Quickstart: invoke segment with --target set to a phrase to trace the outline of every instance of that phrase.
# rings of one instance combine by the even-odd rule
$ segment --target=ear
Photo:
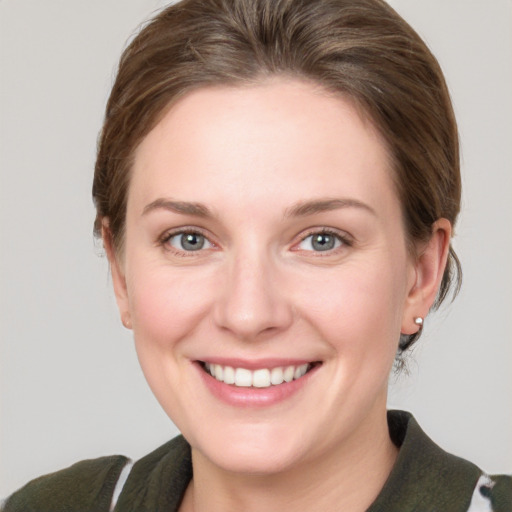
[[[429,241],[421,247],[414,265],[413,281],[410,286],[404,309],[401,334],[415,334],[420,327],[414,320],[419,317],[425,318],[434,302],[444,273],[448,256],[452,229],[451,224],[447,219],[442,218],[433,223],[432,235]]]
[[[102,237],[104,246],[110,266],[114,290],[121,320],[124,326],[128,329],[132,329],[132,324],[125,275],[122,266],[119,260],[119,256],[116,252],[113,243],[113,237],[109,226],[108,219],[103,219],[102,224]]]

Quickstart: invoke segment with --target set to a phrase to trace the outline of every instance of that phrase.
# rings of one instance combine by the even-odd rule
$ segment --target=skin
[[[114,286],[123,323],[132,328],[142,369],[155,396],[192,446],[194,477],[182,505],[182,510],[280,510],[295,504],[302,510],[365,510],[378,495],[395,461],[397,450],[389,438],[386,420],[387,383],[401,333],[417,332],[414,317],[426,315],[435,298],[446,260],[451,224],[442,218],[433,227],[432,239],[418,248],[414,258],[407,249],[400,205],[393,184],[387,148],[374,127],[346,98],[330,95],[313,84],[275,78],[255,86],[204,88],[189,94],[172,107],[136,150],[129,192],[123,253],[116,253],[109,244],[108,219],[104,221],[104,236],[112,269]],[[298,392],[269,406],[258,407],[227,404],[211,394],[195,361],[207,361],[218,356],[254,361],[263,358],[296,358],[321,362]],[[179,230],[204,234],[206,246],[198,251],[184,251]],[[337,247],[327,251],[314,250],[310,234],[327,230],[335,237]],[[168,201],[200,203],[202,209],[179,211],[161,205]],[[297,213],[305,202],[314,202],[317,207]]]

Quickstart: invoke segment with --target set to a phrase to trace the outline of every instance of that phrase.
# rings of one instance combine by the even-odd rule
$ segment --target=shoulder
[[[136,462],[133,467],[122,489],[115,510],[126,512],[134,512],[158,510],[178,510],[179,505],[192,476],[192,466],[190,444],[180,435],[165,444]]]
[[[493,476],[482,475],[479,480],[474,490],[471,502],[468,512],[508,512],[512,511],[512,476],[502,475],[491,475]]]
[[[139,512],[143,510],[176,510],[192,476],[192,468],[190,447],[182,436],[178,436],[131,465],[129,459],[123,456],[113,456],[81,461],[63,470],[40,477],[30,482],[8,498],[1,511],[9,512],[108,512],[116,502],[116,510],[127,512]]]
[[[473,463],[448,453],[438,446],[429,438],[410,414],[402,411],[390,411],[387,416],[391,439],[400,449],[396,463],[385,486],[370,511],[375,512],[383,510],[406,511],[414,510],[419,511],[444,510],[452,512],[491,512],[512,511],[512,478],[503,475],[489,477]]]
[[[128,460],[125,456],[108,456],[95,459],[81,461],[65,469],[43,476],[31,481],[8,498],[1,512],[68,512],[72,510],[78,512],[100,512],[109,510],[113,492],[120,473]]]

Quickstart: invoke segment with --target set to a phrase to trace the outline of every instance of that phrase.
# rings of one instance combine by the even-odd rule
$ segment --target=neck
[[[366,510],[379,494],[395,462],[398,451],[389,438],[385,411],[378,419],[372,418],[359,428],[350,439],[321,457],[299,463],[289,470],[278,473],[260,474],[243,474],[227,471],[215,465],[200,453],[193,449],[192,454],[194,477],[184,498],[181,510],[185,512],[231,512],[243,510],[247,512],[265,511],[278,512],[295,505],[304,512],[315,511],[332,512],[342,510],[357,512]]]

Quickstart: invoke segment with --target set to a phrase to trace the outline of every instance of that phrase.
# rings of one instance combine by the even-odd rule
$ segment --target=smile
[[[273,386],[278,386],[284,383],[289,383],[302,377],[314,367],[316,363],[310,363],[270,368],[261,368],[253,370],[245,368],[235,368],[231,366],[203,362],[202,365],[203,369],[218,381],[229,385],[233,385],[239,387],[267,388]]]

